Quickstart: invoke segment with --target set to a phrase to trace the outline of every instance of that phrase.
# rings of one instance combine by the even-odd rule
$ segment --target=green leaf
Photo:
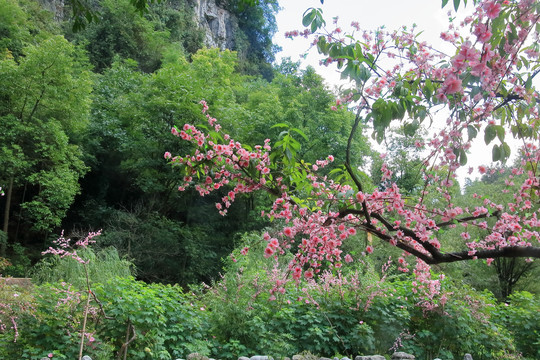
[[[490,143],[497,135],[496,129],[495,129],[494,125],[488,125],[485,130],[484,140],[485,140],[486,145]]]
[[[368,80],[371,76],[371,74],[370,70],[366,67],[362,65],[360,65],[359,68],[360,73],[359,74],[359,79],[363,81],[364,82]]]
[[[329,56],[333,58],[339,58],[342,54],[341,44],[337,43],[335,43],[330,47]]]
[[[447,5],[448,1],[449,0],[442,0],[442,8],[443,8]]]
[[[306,141],[309,141],[308,137],[306,136],[304,132],[303,132],[299,129],[295,128],[291,128],[291,130],[297,133],[303,137]]]
[[[501,148],[501,151],[502,161],[504,161],[510,157],[511,153],[511,149],[509,145],[505,142],[503,142],[500,148]]]
[[[525,88],[528,90],[530,90],[532,85],[532,78],[533,80],[532,76],[529,76],[526,82],[525,83]]]
[[[468,125],[467,130],[468,132],[468,136],[469,140],[476,138],[478,132],[476,128],[472,125]]]
[[[501,159],[501,150],[498,145],[494,145],[492,151],[492,159],[493,161],[497,161]]]
[[[460,4],[460,0],[454,0],[454,8],[457,13]]]
[[[427,99],[429,100],[433,94],[433,90],[434,90],[432,83],[429,79],[427,79],[424,86],[423,91],[426,98]]]
[[[419,126],[419,122],[416,119],[412,121],[414,122],[408,123],[407,122],[404,126],[404,134],[407,136],[414,136]]]
[[[464,149],[461,149],[459,153],[459,161],[461,166],[465,166],[467,163],[467,156]]]
[[[303,26],[306,27],[310,26],[315,18],[316,14],[316,10],[313,8],[309,8],[311,9],[307,9],[305,13],[304,11],[304,15],[302,21]]]
[[[505,131],[503,127],[504,126],[497,125],[499,126],[495,126],[496,131],[498,139],[502,142],[504,142],[505,135]]]

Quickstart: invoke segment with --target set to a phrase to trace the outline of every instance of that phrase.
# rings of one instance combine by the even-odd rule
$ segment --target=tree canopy
[[[276,201],[262,215],[282,222],[281,230],[266,234],[265,256],[283,255],[291,251],[295,254],[288,267],[293,279],[310,278],[320,272],[326,261],[335,269],[353,258],[341,250],[345,240],[362,231],[368,234],[364,253],[372,253],[376,244],[369,240],[374,237],[403,251],[399,261],[403,271],[409,271],[408,262],[415,262],[415,273],[421,287],[436,287],[437,280],[430,280],[429,265],[479,259],[484,259],[489,264],[500,258],[540,258],[538,206],[539,187],[538,100],[535,78],[539,71],[540,4],[533,1],[477,1],[473,14],[460,23],[450,22],[448,31],[441,34],[441,38],[454,46],[455,53],[446,55],[422,41],[415,29],[363,31],[357,22],[349,34],[337,25],[327,26],[320,9],[307,10],[304,19],[305,31],[292,31],[289,36],[304,35],[312,36],[325,64],[335,64],[352,86],[336,103],[335,108],[347,107],[356,115],[346,146],[339,152],[308,161],[302,158],[300,148],[294,138],[305,137],[301,131],[289,132],[278,142],[263,141],[256,146],[247,146],[228,135],[211,113],[206,102],[200,102],[208,121],[206,125],[189,124],[171,130],[173,134],[195,145],[192,154],[166,155],[173,166],[179,166],[186,176],[179,189],[194,187],[203,197],[226,185],[233,189],[215,205],[223,215],[238,194],[265,191],[273,195]],[[351,149],[361,132],[359,127],[372,128],[372,138],[381,144],[395,123],[407,137],[418,135],[421,128],[436,129],[433,136],[423,136],[414,145],[422,150],[421,183],[418,193],[403,191],[393,175],[391,159],[383,159],[378,183],[372,184],[356,166]],[[464,207],[455,202],[456,171],[467,164],[471,142],[480,136],[491,149],[493,162],[504,162],[511,156],[510,137],[521,143],[517,165],[504,170],[506,190],[514,195],[509,199],[490,198],[488,194],[472,194]],[[444,241],[443,233],[459,227],[461,244]],[[337,156],[344,158],[342,165],[325,174],[321,169],[334,163]],[[500,169],[480,165],[479,172],[493,174]],[[479,235],[473,229],[487,230]],[[431,196],[439,193],[437,201]]]

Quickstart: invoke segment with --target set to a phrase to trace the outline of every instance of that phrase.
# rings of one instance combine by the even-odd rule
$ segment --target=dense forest
[[[66,235],[78,236],[91,230],[104,229],[99,246],[113,246],[134,262],[140,279],[185,284],[213,279],[222,267],[220,260],[232,251],[236,234],[265,227],[254,213],[261,200],[246,196],[225,219],[212,210],[215,200],[176,191],[182,177],[167,165],[161,155],[168,149],[182,151],[180,145],[170,135],[170,128],[202,118],[197,103],[204,98],[242,141],[262,141],[270,126],[281,123],[300,128],[313,139],[322,126],[335,135],[304,147],[306,155],[314,159],[344,141],[351,118],[346,112],[334,113],[329,109],[334,97],[312,69],[300,72],[292,62],[269,72],[275,49],[270,40],[276,28],[272,17],[277,5],[270,2],[253,9],[238,23],[236,52],[203,48],[203,32],[198,30],[190,4],[159,3],[143,16],[127,1],[100,3],[100,20],[73,34],[69,23],[56,23],[53,14],[33,2],[21,3],[10,1],[3,3],[5,18],[2,42],[8,52],[2,63],[2,119],[4,131],[2,135],[2,184],[7,193],[2,199],[4,241],[1,254],[13,264],[5,270],[7,275],[26,276],[31,266],[64,228]],[[276,138],[281,129],[271,131]]]
[[[369,191],[385,190],[391,182],[398,185],[405,197],[419,197],[427,187],[422,172],[424,154],[417,144],[425,134],[400,127],[385,137],[386,161],[376,150],[354,113],[335,100],[347,95],[329,87],[315,69],[289,60],[274,62],[278,49],[272,42],[279,5],[276,0],[216,2],[230,16],[230,41],[221,48],[208,46],[208,32],[198,21],[196,1],[150,1],[143,12],[129,0],[95,0],[88,4],[91,15],[87,17],[75,7],[83,2],[66,2],[60,11],[51,12],[53,2],[26,0],[0,0],[0,208],[3,215],[0,236],[0,278],[32,278],[33,287],[14,288],[0,282],[0,357],[5,359],[74,358],[83,351],[97,359],[173,359],[194,352],[223,359],[259,354],[281,357],[303,352],[325,356],[379,353],[388,356],[397,348],[416,354],[418,359],[457,359],[470,352],[477,359],[534,359],[540,357],[540,265],[519,257],[498,258],[488,267],[481,261],[440,264],[432,268],[448,297],[437,298],[435,310],[427,313],[410,274],[388,259],[402,259],[398,248],[377,247],[357,262],[338,264],[349,277],[347,281],[327,266],[324,281],[276,291],[275,285],[281,271],[270,256],[264,257],[266,234],[283,229],[285,221],[260,215],[276,201],[271,194],[252,192],[240,193],[223,217],[215,207],[234,188],[225,186],[203,197],[195,187],[179,191],[187,175],[167,161],[167,154],[189,154],[194,146],[171,135],[171,129],[183,129],[187,123],[209,130],[201,99],[229,136],[243,144],[264,144],[266,138],[277,149],[282,174],[300,191],[300,185],[286,169],[298,159],[309,166],[333,153],[333,162],[323,169],[323,176],[345,174],[343,163],[354,167]],[[503,170],[512,164],[500,164],[498,170],[483,174],[481,178],[447,186],[456,204],[468,207],[475,193],[504,203],[513,201]],[[360,256],[374,241],[369,233],[355,232],[342,247],[349,255]],[[439,235],[452,248],[460,239],[460,229],[451,228]],[[69,244],[68,238],[85,248],[74,255],[51,250]],[[425,197],[430,204],[444,204],[443,193],[433,192]],[[485,229],[473,228],[470,236],[482,237]],[[100,231],[99,235],[90,239],[87,234]]]

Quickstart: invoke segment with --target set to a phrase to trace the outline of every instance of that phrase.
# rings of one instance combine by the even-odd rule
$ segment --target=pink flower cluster
[[[170,160],[171,164],[185,166],[187,173],[184,179],[185,183],[178,188],[181,192],[193,184],[193,176],[201,173],[206,175],[203,183],[195,184],[195,188],[202,197],[223,187],[233,185],[231,190],[223,197],[221,202],[215,205],[221,214],[225,215],[238,193],[249,193],[260,189],[265,186],[270,169],[269,151],[271,150],[269,139],[265,140],[264,145],[255,146],[253,150],[249,150],[233,139],[227,134],[222,135],[225,142],[204,133],[191,124],[185,124],[180,132],[175,126],[171,130],[172,134],[194,144],[198,147],[193,154],[182,157],[177,156],[173,157],[169,152],[165,152],[164,157]],[[200,101],[209,124],[217,133],[221,133],[221,125],[217,123],[216,119],[207,114],[208,106],[205,101]],[[249,169],[255,169],[259,177],[255,180],[249,176]],[[207,164],[211,162],[212,166]]]
[[[336,101],[333,109],[350,107],[353,102],[359,118],[373,119],[374,103],[382,101],[388,106],[403,107],[406,116],[414,118],[423,110],[446,108],[449,115],[444,127],[415,146],[426,149],[422,172],[425,187],[415,199],[405,199],[397,185],[392,180],[392,172],[386,162],[381,167],[382,184],[370,191],[337,182],[321,174],[321,169],[334,160],[331,156],[301,169],[307,174],[302,203],[295,200],[296,193],[270,161],[270,140],[251,150],[224,134],[216,120],[207,114],[207,103],[201,102],[209,124],[217,133],[223,134],[224,142],[188,124],[171,130],[173,134],[194,144],[196,149],[192,154],[181,157],[166,152],[163,156],[175,165],[182,165],[187,172],[179,191],[193,185],[202,196],[227,186],[228,192],[216,206],[223,215],[239,193],[265,190],[276,197],[272,207],[261,215],[284,222],[283,229],[274,234],[265,234],[265,257],[274,257],[298,248],[287,269],[294,281],[312,279],[323,274],[324,262],[336,269],[355,260],[350,254],[343,254],[343,242],[362,230],[404,251],[397,261],[401,271],[408,271],[408,259],[413,256],[419,259],[415,265],[416,289],[426,297],[426,307],[435,306],[434,295],[441,294],[440,279],[431,279],[428,263],[435,263],[447,254],[438,234],[441,230],[459,226],[464,250],[456,255],[464,259],[484,258],[491,262],[491,255],[504,248],[538,246],[540,239],[538,210],[533,204],[539,195],[540,181],[536,171],[540,156],[537,140],[524,138],[523,161],[506,179],[507,190],[514,192],[514,199],[507,204],[499,204],[486,199],[480,204],[478,195],[471,198],[476,203],[469,208],[457,206],[452,199],[452,189],[455,185],[456,172],[464,163],[473,138],[482,131],[495,133],[500,143],[511,130],[538,125],[538,106],[529,106],[540,97],[530,85],[525,85],[521,68],[528,67],[525,57],[538,59],[539,54],[530,43],[538,38],[533,29],[538,20],[532,0],[506,1],[484,0],[479,2],[474,14],[458,26],[452,23],[442,38],[455,46],[456,50],[450,57],[420,41],[413,28],[390,32],[383,29],[361,32],[362,39],[357,41],[336,24],[334,29],[321,34],[313,34],[315,45],[321,35],[328,42],[362,49],[362,58],[350,60],[367,64],[369,78],[357,81],[352,92]],[[501,114],[502,109],[513,101],[521,101],[519,116]],[[488,233],[482,239],[472,238],[468,227],[476,227]],[[322,64],[343,63],[349,59],[325,57]],[[492,175],[494,168],[479,166],[481,175]],[[365,255],[374,252],[373,243],[365,243]],[[440,195],[436,202],[426,201],[430,192]],[[353,23],[354,32],[361,31],[359,24]],[[290,32],[288,36],[301,36],[300,32]],[[374,59],[385,59],[377,63],[368,64]],[[497,23],[500,19],[506,25],[501,28]]]
[[[66,257],[70,257],[75,260],[82,264],[87,264],[88,260],[86,261],[80,257],[77,253],[77,248],[87,248],[90,244],[95,243],[94,238],[101,234],[101,230],[95,232],[90,232],[85,238],[78,240],[72,246],[71,239],[65,239],[63,231],[58,239],[53,241],[56,247],[49,247],[46,251],[42,252],[42,255],[49,254],[57,255],[62,258]]]

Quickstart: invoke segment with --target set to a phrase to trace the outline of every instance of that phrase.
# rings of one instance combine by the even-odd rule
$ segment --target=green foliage
[[[25,15],[22,9],[18,6],[16,1],[10,0],[2,0],[0,3],[0,49],[3,53],[5,50],[10,51],[15,58],[19,57],[22,51],[24,38],[28,36],[27,30],[24,26],[26,19]]]
[[[403,193],[412,196],[418,195],[424,188],[424,180],[422,177],[423,162],[420,154],[421,152],[418,148],[415,143],[422,141],[418,134],[411,136],[406,136],[406,131],[402,129],[393,134],[387,134],[387,143],[388,147],[384,160],[378,154],[374,154],[371,167],[372,180],[374,184],[380,184],[382,176],[381,168],[384,162],[392,172],[390,183],[395,182]]]
[[[6,277],[27,277],[31,269],[31,260],[29,256],[25,247],[18,243],[12,243],[7,246],[7,255],[9,258],[9,262],[7,262],[5,267],[0,274]],[[7,235],[5,239],[7,243]]]
[[[2,0],[0,3],[0,53],[3,57],[5,50],[17,61],[24,53],[24,48],[29,44],[37,45],[52,34],[59,34],[59,28],[52,20],[52,13],[45,11],[38,2],[30,0]]]
[[[181,181],[181,177],[162,160],[164,151],[187,152],[187,148],[170,134],[171,126],[182,128],[185,123],[205,125],[198,103],[203,97],[212,108],[212,114],[219,117],[238,141],[262,143],[268,136],[278,148],[280,141],[288,140],[295,145],[295,155],[305,157],[310,164],[335,152],[338,163],[342,161],[348,133],[352,125],[352,115],[344,110],[332,111],[334,97],[324,85],[322,78],[310,68],[301,74],[277,75],[271,83],[241,76],[236,69],[238,61],[234,52],[205,49],[193,54],[191,63],[171,53],[167,55],[161,69],[149,76],[138,72],[133,62],[118,60],[97,80],[86,148],[93,157],[88,160],[93,170],[85,177],[81,202],[86,205],[79,211],[80,223],[89,223],[93,228],[105,228],[104,239],[130,257],[138,267],[140,278],[185,284],[203,280],[207,281],[219,271],[220,259],[231,251],[234,232],[258,228],[265,223],[252,210],[266,201],[263,197],[240,199],[227,218],[220,217],[213,206],[228,190],[214,197],[199,198],[193,193],[179,193],[176,187]],[[354,164],[362,163],[361,153],[368,150],[364,142],[353,148]],[[293,129],[287,138],[278,135],[284,128],[267,129],[269,124],[281,123]],[[171,251],[159,255],[153,250],[158,248],[163,244]],[[289,164],[292,169],[297,160],[290,157]],[[115,211],[112,207],[119,207],[130,210]],[[292,148],[285,146],[283,156]],[[328,135],[320,138],[320,132]]]
[[[326,356],[345,354],[351,356],[374,353],[385,354],[396,349],[414,354],[419,358],[436,358],[459,359],[466,353],[471,353],[475,359],[514,359],[521,350],[518,344],[534,343],[536,319],[528,312],[538,306],[532,296],[515,302],[516,310],[522,316],[514,316],[509,311],[503,316],[500,311],[507,310],[509,306],[499,306],[491,294],[477,292],[470,288],[447,280],[442,281],[442,293],[432,299],[434,310],[427,310],[418,302],[426,300],[417,295],[409,277],[393,277],[381,282],[371,269],[359,274],[346,265],[344,270],[353,280],[346,282],[329,274],[323,275],[325,281],[320,284],[302,282],[298,287],[290,283],[286,286],[287,290],[283,295],[276,291],[276,280],[282,279],[283,271],[273,260],[260,258],[264,246],[256,235],[247,235],[242,238],[243,246],[249,246],[249,253],[245,256],[235,252],[223,278],[205,293],[204,300],[210,311],[210,333],[216,336],[213,354],[218,357],[232,358],[240,353],[270,354],[279,357],[306,351]],[[515,318],[514,326],[519,330],[526,321],[529,335],[520,343],[505,322]],[[235,354],[231,348],[241,352]],[[275,291],[271,299],[270,291]]]
[[[129,344],[128,351],[128,359],[144,359],[148,357],[145,348],[151,349],[149,353],[153,358],[166,359],[184,357],[191,352],[208,353],[207,345],[204,340],[206,312],[192,296],[183,293],[179,287],[175,286],[155,284],[148,285],[129,278],[116,278],[95,287],[95,293],[102,303],[106,314],[111,319],[106,319],[99,325],[97,330],[99,334],[117,349],[125,342],[126,332],[129,326],[133,326],[136,334],[135,341]]]
[[[485,262],[478,261],[461,264],[448,264],[443,270],[454,279],[459,279],[477,289],[489,289],[500,301],[505,301],[512,292],[518,290],[525,290],[538,294],[540,289],[536,280],[540,269],[538,260],[531,262],[516,258],[495,259],[489,268],[485,266]],[[457,196],[455,201],[457,205],[470,208],[484,206],[484,199],[489,199],[500,204],[512,203],[514,190],[516,192],[520,182],[524,180],[523,175],[514,177],[511,182],[505,183],[504,171],[510,171],[502,166],[491,174],[484,174],[481,179],[471,180],[467,179],[464,189],[464,193]],[[449,251],[458,247],[458,240],[463,229],[449,229],[442,236]],[[477,227],[469,227],[468,231],[472,238],[481,238],[487,235],[487,231]],[[487,219],[487,224],[491,227],[494,223],[494,219]],[[518,185],[509,185],[513,182]],[[474,198],[473,194],[480,195]]]
[[[111,66],[116,55],[126,59],[133,59],[138,62],[140,69],[146,72],[153,72],[160,67],[163,54],[168,50],[179,52],[193,53],[202,46],[202,33],[196,30],[196,25],[193,19],[193,11],[185,1],[176,6],[167,1],[151,7],[144,17],[132,5],[132,0],[115,1],[104,0],[99,3],[102,7],[100,22],[93,22],[84,29],[68,36],[78,43],[85,45],[91,62],[97,72],[102,72]]]
[[[508,354],[516,354],[513,343],[514,340],[505,328],[492,321],[491,317],[496,305],[495,298],[489,293],[480,293],[464,286],[459,286],[452,284],[448,281],[443,281],[443,294],[439,300],[438,307],[433,311],[426,311],[409,303],[409,310],[411,319],[407,329],[413,336],[402,340],[404,350],[411,353],[420,358],[432,358],[436,357],[452,359],[459,359],[464,353],[470,353],[474,359],[501,359]]]
[[[1,298],[0,303],[9,309],[9,313],[0,315],[8,315],[2,319],[3,323],[8,325],[5,330],[0,331],[0,357],[7,359],[27,359],[46,358],[51,352],[55,358],[64,359],[77,359],[85,298],[73,287],[64,283],[46,284],[30,289],[19,289],[7,286],[0,289]],[[99,359],[112,349],[108,344],[102,342],[91,327],[87,328],[88,334],[86,341],[85,353]],[[13,324],[17,325],[17,330],[13,329]],[[14,317],[14,322],[10,321],[10,317]]]
[[[494,321],[508,330],[515,340],[516,350],[521,353],[527,359],[538,359],[540,356],[540,312],[537,310],[540,309],[540,299],[525,291],[523,292],[517,292],[509,296],[508,303],[502,303],[497,306],[494,316]]]
[[[216,357],[230,359],[242,354],[268,354],[278,358],[307,351],[328,356],[336,354],[346,354],[350,356],[361,353],[369,353],[375,351],[375,333],[370,325],[362,321],[365,314],[359,307],[363,305],[369,293],[358,291],[358,286],[364,286],[368,288],[375,283],[370,273],[366,273],[357,281],[361,284],[341,285],[328,283],[326,289],[319,288],[313,284],[302,284],[297,288],[293,284],[285,285],[288,291],[281,295],[278,290],[272,296],[270,292],[276,285],[275,281],[284,278],[284,270],[277,267],[272,259],[265,259],[260,256],[264,248],[260,238],[254,234],[246,234],[242,239],[242,244],[249,247],[249,255],[241,255],[238,250],[233,254],[223,278],[206,291],[203,298],[210,311],[210,333],[216,338],[213,353]],[[381,335],[389,331],[381,326]]]
[[[272,43],[272,38],[277,31],[277,27],[275,15],[279,9],[279,5],[277,0],[261,0],[254,3],[253,0],[232,0],[227,2],[225,6],[237,17],[239,30],[235,35],[236,39],[237,48],[233,49],[238,51],[241,60],[240,64],[240,68],[243,73],[251,75],[260,75],[267,80],[271,80],[273,76],[271,64],[275,59],[275,53],[280,49]],[[252,3],[245,6],[248,1]],[[241,38],[245,39],[244,43]]]
[[[89,263],[86,264],[90,284],[97,283],[103,283],[112,278],[117,277],[130,277],[134,272],[133,265],[128,261],[119,257],[117,249],[112,247],[108,247],[100,250],[94,250],[91,248],[81,249],[77,251],[78,256]],[[61,258],[58,256],[48,256],[33,267],[32,274],[32,278],[34,282],[39,284],[65,282],[71,284],[80,289],[85,288],[86,284],[86,275],[85,270],[82,264],[70,258]]]
[[[100,241],[104,244],[115,247],[123,255],[132,260],[137,269],[137,274],[141,279],[173,283],[177,282],[183,285],[194,283],[209,279],[220,270],[220,263],[218,255],[225,256],[223,249],[219,248],[217,240],[202,228],[195,226],[188,226],[155,213],[147,213],[141,210],[133,212],[119,211],[114,212]]]
[[[79,189],[78,179],[87,171],[81,159],[81,150],[75,143],[78,136],[87,123],[91,85],[90,74],[81,52],[60,36],[50,36],[38,45],[29,45],[23,49],[24,56],[17,62],[9,56],[4,56],[0,61],[0,80],[4,85],[0,91],[0,116],[2,120],[3,130],[0,136],[0,183],[14,183],[9,192],[19,194],[17,198],[22,200],[17,204],[24,217],[18,222],[26,222],[35,231],[47,231],[60,224]],[[13,208],[6,208],[7,213],[13,212]]]
[[[128,323],[135,329],[136,339],[128,345],[130,359],[147,359],[149,355],[158,359],[167,359],[183,357],[192,352],[209,353],[208,345],[203,336],[206,326],[206,312],[198,302],[190,295],[184,294],[180,288],[156,284],[148,285],[130,278],[111,278],[104,284],[95,284],[95,295],[100,301],[99,307],[93,302],[92,316],[87,323],[84,353],[96,359],[114,359],[125,340]],[[87,298],[76,288],[65,283],[45,284],[28,289],[6,286],[0,283],[0,321],[7,326],[0,331],[0,357],[7,359],[32,359],[46,357],[52,352],[54,358],[65,359],[77,359],[84,306]],[[17,332],[12,328],[11,317],[16,320]],[[107,318],[101,317],[102,310]]]

